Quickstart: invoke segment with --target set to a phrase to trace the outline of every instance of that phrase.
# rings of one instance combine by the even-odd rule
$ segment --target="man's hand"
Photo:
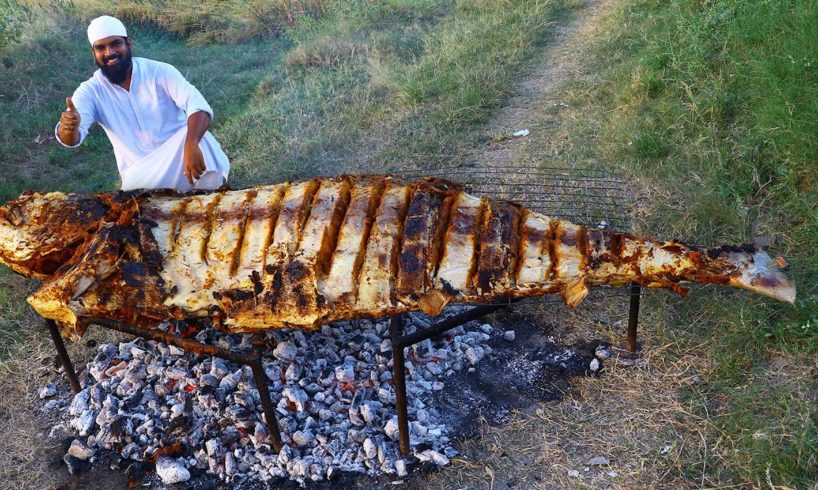
[[[199,178],[205,171],[206,167],[203,155],[199,147],[199,143],[208,128],[210,121],[210,116],[207,112],[197,111],[188,117],[188,127],[184,150],[183,160],[184,166],[184,175],[192,187],[195,180]]]
[[[184,149],[184,174],[189,183],[193,186],[195,181],[203,174],[206,168],[204,157],[199,147],[198,142],[186,142]]]
[[[59,136],[63,143],[74,147],[80,140],[79,128],[81,119],[79,114],[72,101],[71,97],[67,97],[66,100],[67,109],[62,114],[60,119]]]

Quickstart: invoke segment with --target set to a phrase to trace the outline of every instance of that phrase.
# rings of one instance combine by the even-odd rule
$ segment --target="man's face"
[[[132,63],[131,56],[131,39],[119,36],[109,36],[95,42],[92,47],[92,52],[96,63],[106,77],[111,83],[118,84],[123,82],[126,78]]]

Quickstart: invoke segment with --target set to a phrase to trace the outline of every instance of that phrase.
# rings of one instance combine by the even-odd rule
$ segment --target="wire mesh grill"
[[[628,231],[630,226],[629,218],[633,201],[632,193],[628,192],[626,183],[611,173],[602,170],[533,165],[510,165],[502,167],[481,168],[465,165],[460,167],[432,170],[417,169],[400,173],[407,178],[430,176],[442,178],[463,184],[467,192],[476,195],[517,202],[532,210],[554,218],[570,221],[577,224],[623,232]]]
[[[580,225],[619,232],[630,232],[630,218],[635,199],[626,182],[611,172],[594,169],[532,164],[513,164],[480,168],[472,164],[439,168],[410,168],[386,169],[387,173],[409,179],[435,177],[462,184],[466,192],[476,196],[516,202],[531,210],[553,218],[569,221]],[[629,288],[603,288],[591,292],[590,298],[598,299],[615,297],[626,298],[631,295]],[[547,295],[530,299],[547,303],[563,303],[560,295]],[[483,305],[512,305],[512,300],[498,299]],[[349,172],[348,168],[338,167],[336,174]],[[370,174],[384,174],[382,170],[357,173]]]
[[[581,225],[621,232],[630,231],[630,218],[634,201],[633,193],[628,190],[627,183],[610,172],[593,169],[527,164],[485,168],[478,168],[472,165],[432,170],[420,168],[399,173],[406,178],[437,177],[463,184],[466,191],[473,195],[517,202],[529,209],[554,218],[565,220]],[[598,299],[614,297],[629,297],[629,288],[604,288],[592,292],[591,297]],[[562,302],[560,295],[546,295],[535,300],[546,304]],[[510,304],[510,300],[499,300],[488,304]]]

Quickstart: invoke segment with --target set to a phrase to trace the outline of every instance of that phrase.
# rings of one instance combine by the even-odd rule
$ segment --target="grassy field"
[[[575,102],[586,105],[586,110],[607,114],[595,136],[595,148],[605,161],[618,162],[621,171],[646,183],[644,193],[648,203],[640,214],[641,231],[707,244],[748,241],[761,237],[791,262],[790,270],[800,289],[795,308],[762,300],[738,300],[736,293],[721,291],[715,300],[710,292],[668,305],[669,325],[685,325],[666,334],[688,345],[702,345],[714,368],[706,383],[681,392],[679,396],[702,400],[701,411],[715,425],[711,437],[722,439],[721,450],[688,465],[692,474],[707,466],[715,484],[786,485],[811,489],[818,477],[818,366],[815,361],[818,344],[818,141],[818,70],[815,47],[818,36],[818,3],[811,1],[621,1],[597,50],[595,65],[603,84],[577,89]]]
[[[817,1],[620,0],[587,53],[594,75],[589,81],[564,87],[564,99],[578,114],[563,130],[573,142],[560,158],[566,162],[589,159],[632,179],[645,203],[635,215],[638,231],[708,245],[748,241],[760,237],[791,262],[790,270],[800,289],[795,308],[725,290],[694,291],[684,301],[665,295],[648,296],[659,343],[677,346],[663,355],[678,356],[695,348],[708,364],[702,384],[679,384],[675,396],[697,412],[678,415],[681,422],[706,420],[701,430],[713,451],[681,451],[679,463],[659,481],[685,482],[685,486],[811,487],[818,478],[818,213],[818,23]],[[250,2],[247,9],[230,2],[205,1],[200,12],[191,1],[139,1],[119,2],[115,12],[129,21],[136,54],[173,63],[198,87],[216,110],[213,132],[231,157],[233,186],[272,182],[314,173],[426,166],[436,169],[461,160],[484,141],[480,128],[512,92],[513,83],[548,36],[548,26],[574,2],[429,0]],[[53,2],[0,3],[0,202],[15,196],[23,189],[97,191],[117,188],[116,169],[106,136],[97,128],[80,151],[68,151],[53,143],[53,130],[65,97],[94,70],[84,35],[84,20],[114,5],[100,0]],[[0,270],[0,355],[15,363],[38,337],[23,299],[33,284]]]

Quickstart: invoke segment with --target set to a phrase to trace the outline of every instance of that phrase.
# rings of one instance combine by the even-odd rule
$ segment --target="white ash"
[[[603,456],[594,456],[584,463],[591,466],[606,466],[610,465],[609,459]]]
[[[599,359],[604,360],[609,359],[613,356],[610,346],[605,345],[601,345],[596,347],[595,352],[595,356]]]
[[[324,325],[319,333],[306,334],[299,330],[280,330],[267,333],[268,345],[276,345],[264,352],[263,365],[285,448],[278,454],[274,454],[251,368],[220,359],[193,355],[161,343],[137,338],[130,342],[99,345],[96,357],[88,365],[88,385],[67,404],[50,406],[66,410],[69,427],[86,440],[88,450],[113,449],[124,458],[140,461],[148,460],[158,449],[182,442],[184,457],[159,457],[156,471],[165,483],[186,481],[194,467],[233,483],[246,480],[267,481],[284,477],[302,482],[323,480],[338,472],[407,475],[407,462],[400,456],[388,321],[361,320]],[[490,325],[471,323],[468,328],[458,327],[433,342],[426,340],[407,349],[405,362],[410,424],[410,444],[417,459],[445,466],[456,453],[449,438],[450,430],[434,405],[434,391],[445,390],[448,377],[461,370],[471,368],[492,352],[487,342],[493,335],[504,336]],[[248,335],[223,335],[209,329],[198,333],[196,340],[235,351],[250,351],[253,339]],[[429,326],[434,320],[421,314],[406,316],[404,335]],[[447,313],[459,313],[463,307],[447,309]]]
[[[63,408],[65,405],[65,401],[58,399],[51,399],[44,404],[40,409],[44,412],[49,412],[58,408]]]
[[[39,398],[42,399],[53,397],[57,394],[57,389],[55,383],[50,383],[39,390]]]
[[[185,461],[181,459],[178,460],[166,457],[159,457],[156,462],[156,472],[165,484],[173,484],[188,481],[191,475],[185,465]]]

